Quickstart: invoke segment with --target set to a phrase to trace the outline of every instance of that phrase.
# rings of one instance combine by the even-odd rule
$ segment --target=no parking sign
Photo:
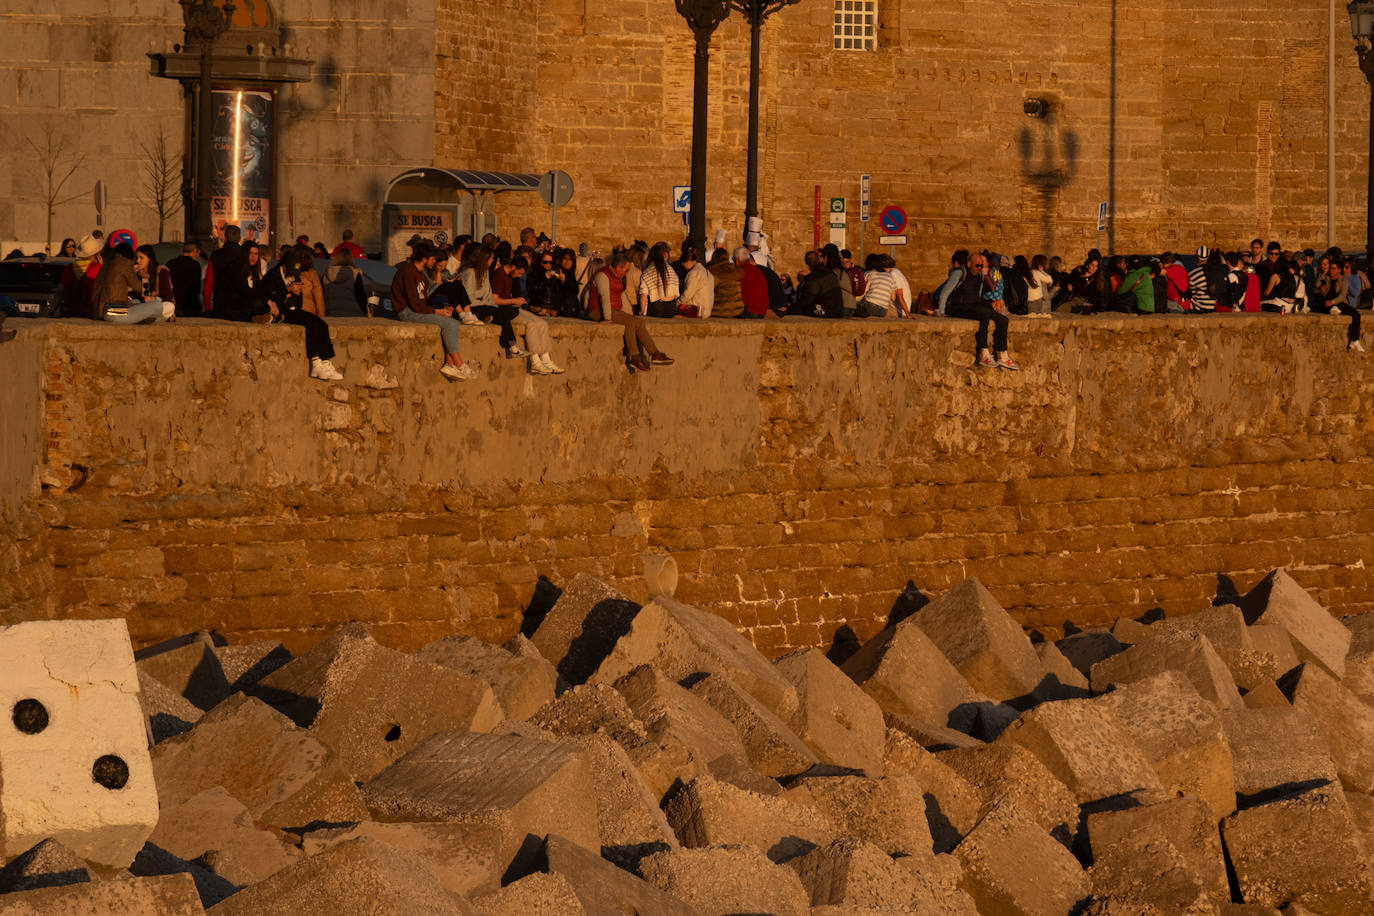
[[[879,219],[884,232],[890,235],[900,234],[907,224],[907,217],[903,209],[895,205],[884,208],[880,214]]]

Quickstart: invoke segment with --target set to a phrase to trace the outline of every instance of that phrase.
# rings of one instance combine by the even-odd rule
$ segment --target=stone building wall
[[[866,637],[880,627],[906,583],[934,593],[976,574],[1025,625],[1099,624],[1159,606],[1174,614],[1207,605],[1222,572],[1244,587],[1280,564],[1341,614],[1374,608],[1374,489],[1369,484],[1374,437],[1364,410],[1374,393],[1371,364],[1344,352],[1344,320],[1235,316],[1208,321],[1161,318],[1023,322],[1014,329],[1021,373],[971,370],[966,322],[654,323],[653,332],[678,365],[630,377],[619,363],[616,330],[585,323],[557,323],[554,350],[568,375],[533,379],[499,356],[494,328],[465,330],[464,354],[483,365],[479,380],[454,385],[437,374],[441,351],[431,330],[388,322],[333,321],[344,383],[310,382],[299,330],[206,322],[124,328],[81,322],[25,322],[5,351],[13,410],[1,414],[0,618],[127,616],[140,643],[203,626],[304,646],[346,619],[368,620],[392,644],[412,646],[449,631],[500,639],[515,633],[540,575],[560,584],[586,570],[641,596],[640,554],[670,551],[681,568],[680,596],[731,618],[767,652],[828,643],[842,624]]]

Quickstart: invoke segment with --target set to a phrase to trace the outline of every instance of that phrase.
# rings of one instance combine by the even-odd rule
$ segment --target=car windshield
[[[12,292],[25,290],[40,291],[48,291],[59,285],[66,263],[54,263],[31,261],[0,261],[0,291]]]

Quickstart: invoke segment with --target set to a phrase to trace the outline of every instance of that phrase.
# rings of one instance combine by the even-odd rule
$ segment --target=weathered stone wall
[[[1024,367],[1020,373],[972,371],[967,322],[652,323],[677,365],[630,377],[619,363],[616,332],[586,323],[557,323],[555,352],[568,375],[533,379],[499,356],[493,329],[465,329],[465,353],[483,365],[478,381],[451,385],[437,373],[441,350],[429,330],[387,322],[333,321],[344,383],[308,381],[299,331],[198,321],[124,329],[81,322],[23,322],[5,362],[30,369],[11,383],[3,424],[6,494],[0,582],[0,618],[128,616],[138,642],[204,626],[303,645],[349,618],[370,621],[387,641],[408,646],[454,630],[498,639],[514,633],[541,574],[560,584],[581,570],[598,574],[641,596],[640,553],[670,551],[682,570],[679,596],[730,617],[767,652],[827,643],[844,623],[865,637],[880,627],[905,583],[938,591],[974,574],[1027,626],[1097,623],[1160,606],[1174,613],[1207,605],[1221,572],[1245,585],[1280,564],[1342,613],[1374,607],[1374,573],[1363,560],[1374,545],[1374,489],[1367,484],[1374,438],[1362,409],[1374,395],[1374,369],[1343,349],[1343,319],[1236,316],[1207,320],[1110,318],[1019,322],[1014,341]]]

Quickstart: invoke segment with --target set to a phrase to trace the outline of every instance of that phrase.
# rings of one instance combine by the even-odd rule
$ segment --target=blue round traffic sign
[[[895,205],[887,207],[880,213],[879,220],[884,231],[889,234],[898,234],[907,226],[907,217],[903,209]]]

